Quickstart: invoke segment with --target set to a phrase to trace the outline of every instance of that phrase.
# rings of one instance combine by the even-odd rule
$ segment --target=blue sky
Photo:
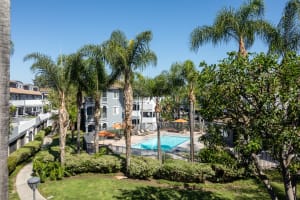
[[[238,49],[237,44],[232,42],[225,44],[214,46],[208,43],[201,47],[197,53],[190,51],[189,46],[189,36],[195,27],[205,25],[210,25],[213,23],[216,13],[221,9],[229,6],[238,7],[245,1],[239,0],[84,0],[25,0],[11,0],[11,38],[15,46],[15,50],[14,54],[11,58],[11,80],[19,80],[25,83],[32,83],[34,75],[30,70],[31,62],[23,62],[24,55],[34,52],[39,52],[50,56],[55,60],[59,54],[68,54],[76,52],[79,48],[86,44],[99,44],[108,39],[112,31],[117,30],[122,30],[129,39],[133,38],[139,33],[146,30],[151,30],[153,34],[153,39],[150,44],[150,48],[155,52],[158,58],[157,67],[149,66],[142,72],[146,76],[154,77],[164,70],[169,70],[170,66],[175,62],[182,62],[190,58],[197,65],[202,61],[213,64],[226,57],[226,52]],[[287,0],[265,0],[265,19],[274,24],[278,23],[284,7]],[[266,46],[258,39],[254,46],[249,51],[256,52],[266,51]]]

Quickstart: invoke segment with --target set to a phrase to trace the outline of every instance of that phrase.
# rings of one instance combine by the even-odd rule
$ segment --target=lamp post
[[[35,197],[35,191],[37,187],[40,182],[40,178],[38,177],[33,177],[29,179],[28,180],[27,182],[29,186],[33,191],[33,200],[37,199]]]

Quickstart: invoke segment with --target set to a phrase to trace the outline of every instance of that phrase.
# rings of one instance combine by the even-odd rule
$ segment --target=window
[[[105,122],[102,126],[102,129],[105,130],[107,129],[107,124]]]
[[[133,110],[136,111],[141,110],[139,108],[139,104],[133,104]]]
[[[118,115],[119,113],[119,107],[113,107],[113,115]]]
[[[117,91],[114,91],[113,97],[114,99],[118,99],[119,97],[119,91],[115,90]]]
[[[102,94],[102,101],[106,102],[107,100],[107,92],[105,90]]]
[[[87,110],[87,115],[93,115],[94,114],[93,109],[93,107],[88,107]]]
[[[155,113],[151,112],[143,112],[143,117],[148,118],[154,117],[155,115]]]
[[[107,118],[107,107],[105,106],[103,106],[102,111],[102,118]]]
[[[138,125],[140,123],[139,120],[140,119],[133,119],[132,122],[133,125]]]

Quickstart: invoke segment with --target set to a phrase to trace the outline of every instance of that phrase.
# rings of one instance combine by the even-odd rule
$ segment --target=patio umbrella
[[[178,123],[179,124],[180,122],[181,126],[181,130],[183,127],[183,123],[189,122],[187,120],[179,118],[180,119],[178,119],[172,122]],[[178,126],[177,127],[178,129]]]
[[[183,123],[189,122],[187,120],[183,119],[179,118],[181,119],[178,119],[172,122]]]
[[[119,123],[114,123],[112,126],[113,128],[118,130],[118,134],[120,138],[121,137],[120,134],[121,136],[120,131],[120,129],[123,129],[124,125],[122,123],[118,122]]]
[[[115,137],[115,134],[110,132],[106,130],[103,130],[98,133],[100,137],[111,137],[109,138]]]

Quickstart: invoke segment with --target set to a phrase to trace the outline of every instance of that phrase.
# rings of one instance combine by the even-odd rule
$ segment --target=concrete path
[[[29,163],[21,169],[17,175],[16,180],[16,189],[18,194],[20,198],[20,200],[33,200],[33,192],[27,183],[27,180],[33,176],[31,176],[32,172],[32,163]],[[37,189],[35,192],[35,194],[36,200],[46,200],[38,191]]]
[[[16,184],[15,182],[17,192],[20,198],[20,200],[33,200],[33,192],[27,183],[27,180],[32,177],[33,169],[33,167],[32,162],[23,167],[19,172],[17,175],[16,180]],[[52,139],[51,136],[45,136],[44,140],[43,141],[43,147],[44,147],[52,143]],[[35,193],[36,200],[47,200],[38,192],[40,191],[36,190]]]

